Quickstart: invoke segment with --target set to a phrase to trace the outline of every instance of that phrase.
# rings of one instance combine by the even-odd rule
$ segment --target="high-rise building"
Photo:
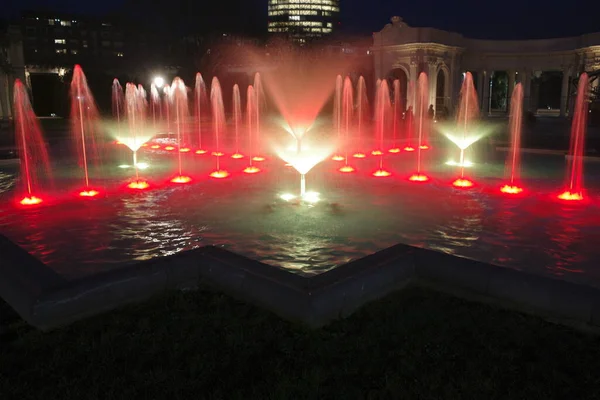
[[[286,35],[295,41],[302,43],[314,38],[318,38],[333,32],[338,21],[340,11],[339,6],[340,0],[269,0],[268,7],[268,31],[272,34],[281,34]]]

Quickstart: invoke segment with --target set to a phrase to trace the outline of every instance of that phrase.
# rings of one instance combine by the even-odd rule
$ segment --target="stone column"
[[[563,76],[561,89],[560,112],[560,116],[562,117],[566,116],[567,106],[568,102],[569,88],[569,80],[571,72],[571,68],[566,66],[563,70]]]
[[[410,105],[414,108],[415,103],[416,89],[417,79],[418,71],[417,73],[418,63],[416,58],[411,58],[409,70],[409,78],[408,76],[409,87],[407,93],[407,109]]]
[[[483,93],[484,79],[485,71],[480,70],[478,71],[477,72],[477,94],[479,103],[482,104],[483,98]]]
[[[8,110],[9,105],[8,100],[9,94],[7,84],[7,77],[4,73],[0,73],[0,119],[5,119],[9,117],[9,108]]]
[[[530,80],[531,76],[531,72],[526,70],[522,70],[520,74],[520,81],[523,87],[523,111],[526,112],[530,111],[530,104],[531,86],[531,82]]]
[[[438,65],[437,60],[430,59],[428,62],[428,72],[427,70],[429,89],[429,104],[426,105],[428,109],[430,105],[434,105],[435,110],[437,114],[436,102],[437,86],[437,81]]]
[[[507,71],[508,75],[508,81],[507,102],[507,107],[506,112],[509,113],[510,111],[510,103],[514,88],[515,84],[516,72],[515,70],[509,70]]]
[[[481,111],[484,116],[488,116],[490,109],[489,105],[490,103],[490,91],[491,75],[492,71],[484,71],[483,86],[483,95],[482,102]]]

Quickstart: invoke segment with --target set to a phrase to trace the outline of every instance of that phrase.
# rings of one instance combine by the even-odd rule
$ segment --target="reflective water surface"
[[[151,180],[152,190],[135,193],[123,187],[132,171],[116,167],[129,159],[126,153],[105,167],[106,175],[103,181],[103,197],[83,200],[71,194],[77,190],[77,169],[71,164],[55,168],[57,189],[47,194],[43,206],[31,208],[17,207],[13,201],[17,167],[0,167],[0,232],[16,242],[61,274],[71,278],[119,267],[134,262],[211,244],[222,246],[239,253],[301,274],[316,274],[400,242],[536,273],[600,286],[600,216],[598,202],[600,163],[586,165],[589,202],[571,204],[554,199],[561,189],[564,158],[559,156],[525,156],[523,177],[526,190],[523,196],[513,197],[499,193],[503,168],[503,154],[496,158],[500,161],[477,165],[468,173],[478,184],[468,191],[451,187],[456,171],[442,164],[430,168],[431,182],[426,184],[408,182],[413,156],[407,153],[386,157],[387,166],[395,174],[389,178],[374,178],[369,175],[376,167],[377,159],[354,160],[358,173],[345,175],[335,171],[339,164],[328,160],[307,174],[307,188],[321,193],[322,201],[313,205],[299,205],[278,199],[278,195],[285,192],[297,193],[299,186],[298,174],[274,158],[261,165],[265,170],[256,176],[239,173],[247,163],[243,160],[226,160],[226,167],[233,175],[226,180],[208,179],[212,164],[209,156],[186,156],[186,168],[194,180],[192,184],[179,186],[165,183],[173,173],[173,155],[149,154],[142,156],[151,166],[142,173]]]

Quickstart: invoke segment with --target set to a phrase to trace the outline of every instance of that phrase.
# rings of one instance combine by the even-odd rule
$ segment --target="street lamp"
[[[159,88],[163,87],[164,83],[164,78],[160,76],[156,76],[153,81],[154,85],[158,88]]]

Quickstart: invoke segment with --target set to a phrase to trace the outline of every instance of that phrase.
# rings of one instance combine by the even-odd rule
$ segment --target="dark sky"
[[[343,28],[351,32],[368,33],[381,29],[389,20],[392,15],[399,15],[411,26],[429,26],[458,32],[470,37],[515,39],[526,38],[547,38],[565,36],[600,31],[600,21],[595,10],[582,0],[574,0],[570,2],[554,0],[510,0],[490,2],[479,0],[350,0],[341,0]],[[6,16],[16,17],[20,11],[28,9],[50,8],[57,11],[81,14],[100,14],[119,10],[127,0],[101,0],[96,1],[74,0],[7,0],[8,6],[4,5],[0,12]],[[259,15],[266,14],[266,0],[238,0],[243,2],[245,7],[251,7],[257,10]],[[212,4],[220,3],[231,8],[235,0],[218,0],[214,3],[210,0]],[[252,18],[259,26],[266,24],[266,18]],[[143,18],[147,10],[139,8],[137,18]],[[194,0],[199,8],[197,12],[201,12],[203,0]],[[172,0],[165,3],[167,8],[179,0]],[[144,4],[156,4],[155,1],[148,1]]]

